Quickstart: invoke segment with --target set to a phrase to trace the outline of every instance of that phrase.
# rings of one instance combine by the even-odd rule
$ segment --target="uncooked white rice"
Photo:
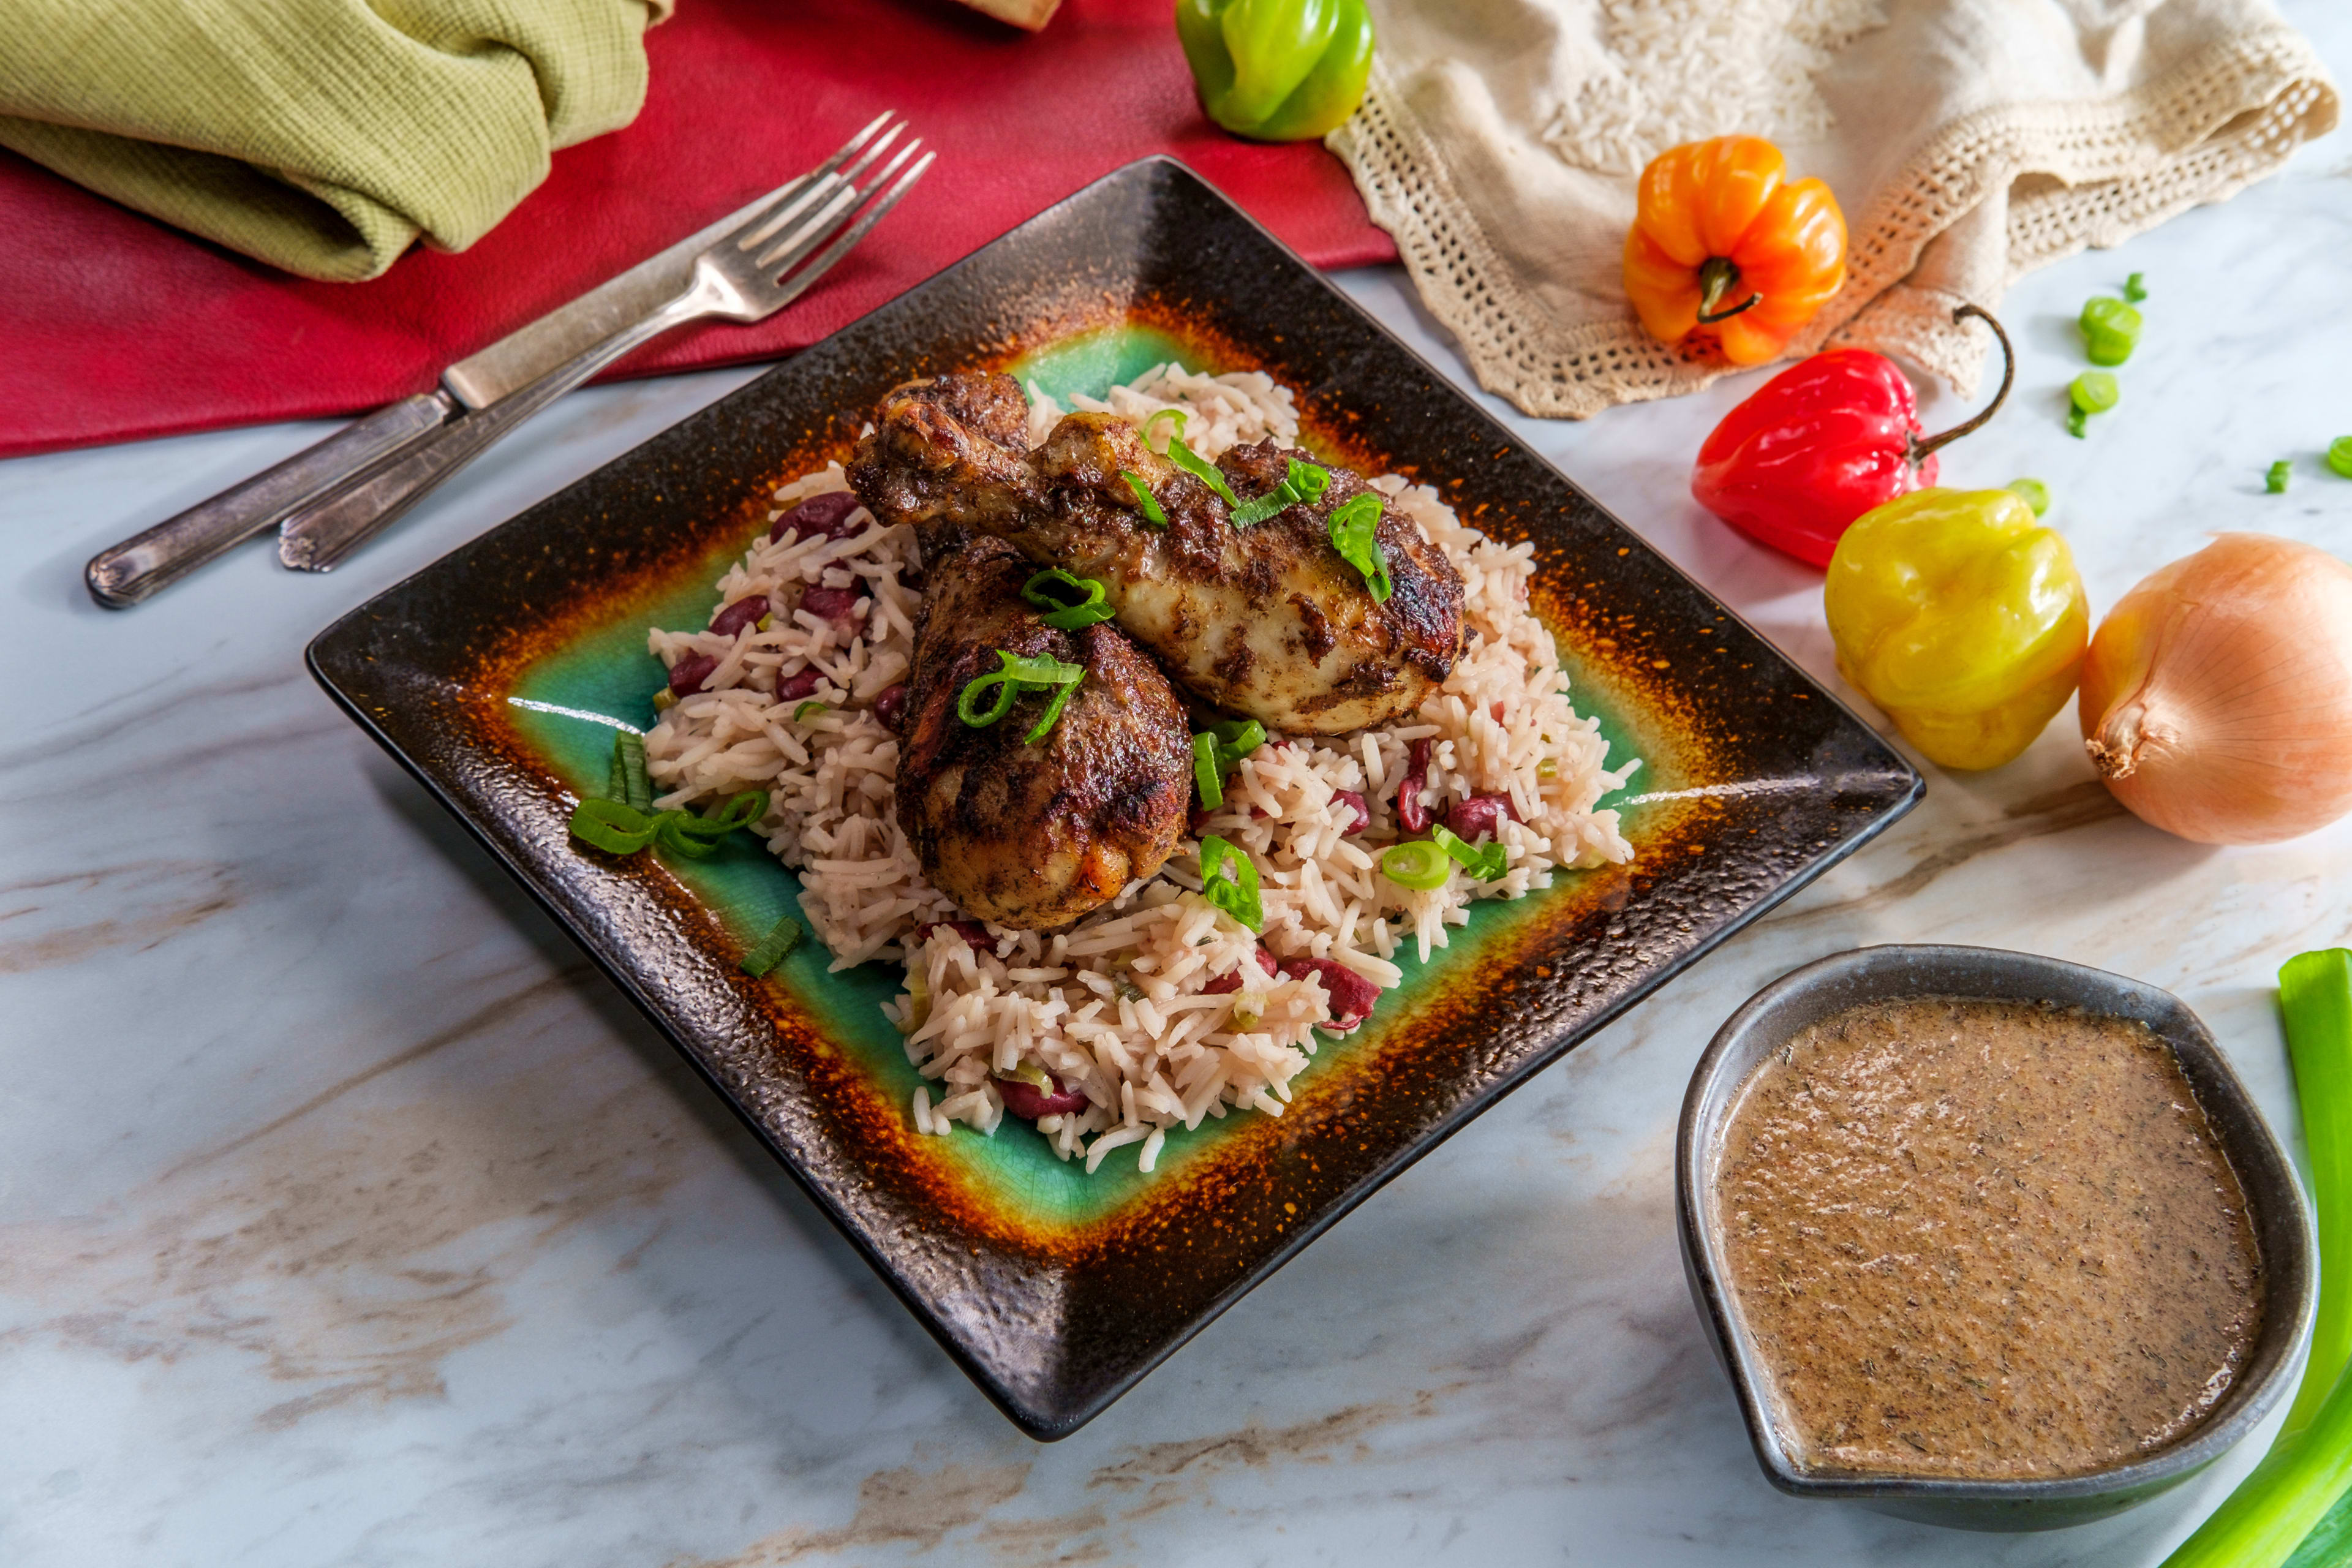
[[[1242,762],[1200,832],[1218,834],[1250,854],[1259,869],[1265,929],[1255,934],[1201,897],[1197,837],[1187,837],[1162,872],[1075,925],[1052,934],[988,927],[993,952],[982,952],[947,924],[961,913],[925,880],[891,810],[898,741],[869,710],[876,696],[908,675],[919,594],[899,582],[918,555],[911,531],[855,514],[863,530],[847,538],[768,542],[763,532],[719,584],[720,606],[758,593],[779,605],[817,584],[863,595],[853,630],[798,610],[737,635],[652,630],[649,647],[667,666],[698,653],[719,661],[704,691],[677,701],[645,737],[662,807],[721,800],[745,788],[770,792],[757,831],[803,882],[803,908],[839,971],[876,959],[904,963],[907,990],[887,1009],[923,1079],[909,1107],[918,1131],[948,1136],[960,1125],[993,1135],[1005,1112],[995,1077],[1040,1067],[1087,1095],[1087,1109],[1036,1122],[1056,1153],[1095,1171],[1113,1150],[1137,1144],[1140,1169],[1151,1171],[1169,1129],[1243,1110],[1279,1115],[1332,1014],[1320,978],[1266,976],[1255,953],[1332,960],[1386,991],[1402,982],[1396,953],[1444,948],[1474,898],[1516,898],[1550,884],[1553,871],[1630,860],[1615,812],[1593,807],[1640,765],[1609,766],[1597,722],[1572,710],[1551,636],[1525,606],[1533,547],[1503,544],[1462,523],[1432,489],[1388,475],[1370,481],[1446,552],[1465,580],[1466,646],[1451,676],[1407,721],[1343,738],[1275,739]],[[1508,795],[1521,821],[1498,824],[1510,865],[1504,879],[1481,885],[1456,868],[1440,889],[1411,891],[1380,874],[1378,852],[1398,837],[1394,800],[1413,741],[1432,742],[1425,799],[1438,817],[1470,795]],[[1185,411],[1187,444],[1211,459],[1233,444],[1297,435],[1291,393],[1257,372],[1209,377],[1165,364],[1080,406],[1142,420],[1163,407]],[[814,665],[822,679],[812,698],[782,702],[745,683],[753,670],[794,674]],[[778,488],[771,521],[810,495],[848,489],[838,464]],[[1031,441],[1039,442],[1065,410],[1032,386]],[[1373,822],[1352,835],[1340,789],[1365,795]],[[1238,972],[1242,987],[1217,994],[1205,986]]]

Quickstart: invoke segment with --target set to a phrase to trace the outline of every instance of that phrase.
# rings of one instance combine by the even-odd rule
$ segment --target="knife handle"
[[[95,555],[84,569],[88,589],[100,605],[120,609],[137,605],[247,539],[280,523],[289,514],[387,460],[447,420],[459,406],[446,392],[410,395],[374,412],[269,468]]]
[[[635,348],[676,326],[713,312],[713,299],[698,271],[696,284],[667,304],[524,386],[482,408],[471,410],[357,479],[293,510],[281,525],[280,562],[291,569],[324,573],[396,520],[512,429]]]

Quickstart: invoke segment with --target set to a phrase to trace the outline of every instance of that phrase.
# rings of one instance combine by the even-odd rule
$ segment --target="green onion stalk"
[[[2322,1542],[2320,1557],[2296,1552],[2325,1518],[2336,1536],[2330,1510],[2352,1486],[2352,951],[2340,948],[2299,954],[2280,971],[2281,1005],[2305,1126],[2321,1253],[2319,1301],[2308,1363],[2286,1420],[2270,1453],[2206,1521],[2167,1561],[2165,1568],[2279,1568],[2292,1557],[2315,1564],[2343,1561]]]

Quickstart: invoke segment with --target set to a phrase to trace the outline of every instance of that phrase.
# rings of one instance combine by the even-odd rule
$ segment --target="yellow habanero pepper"
[[[1948,769],[1985,769],[2006,763],[2023,751],[2074,694],[2088,642],[2089,622],[2084,590],[2065,540],[2039,522],[2026,500],[2010,489],[1963,491],[1937,488],[1903,495],[1862,515],[1840,539],[1828,569],[1824,605],[1841,674],[1882,708],[1922,753]]]

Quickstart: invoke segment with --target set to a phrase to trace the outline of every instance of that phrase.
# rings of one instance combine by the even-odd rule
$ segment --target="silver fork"
[[[745,224],[698,257],[691,284],[668,303],[534,382],[478,410],[466,414],[358,485],[293,511],[280,527],[279,559],[290,568],[325,573],[501,437],[551,402],[651,339],[693,321],[715,318],[754,323],[790,304],[862,239],[932,164],[937,153],[928,151],[908,166],[921,142],[910,140],[863,186],[857,183],[905,128],[903,121],[878,139],[849,168],[822,175],[785,201]]]

